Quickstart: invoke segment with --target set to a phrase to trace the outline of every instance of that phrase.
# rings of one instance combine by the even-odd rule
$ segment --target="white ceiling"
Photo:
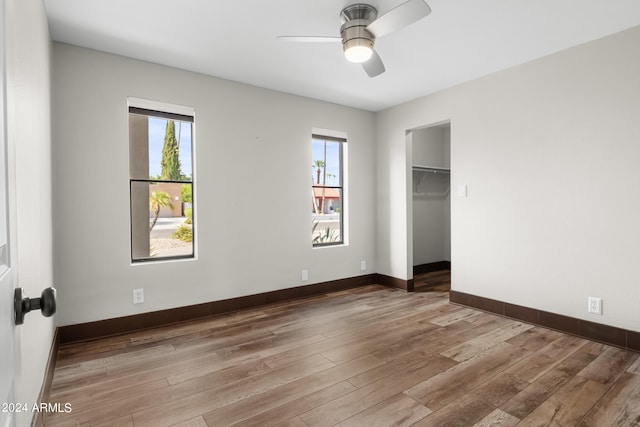
[[[376,41],[376,50],[383,59],[387,72],[370,79],[359,65],[346,62],[340,44],[326,43],[300,44],[277,41],[277,35],[318,35],[339,36],[339,13],[343,7],[359,0],[95,0],[45,0],[51,33],[54,40],[224,78],[253,85],[373,111],[377,111],[481,76],[632,27],[640,25],[640,0],[427,0],[433,12],[428,17]],[[382,14],[406,0],[368,0]]]

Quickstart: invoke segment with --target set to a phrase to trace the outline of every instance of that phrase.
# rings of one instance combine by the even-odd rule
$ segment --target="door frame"
[[[7,161],[8,153],[7,128],[6,73],[6,48],[5,43],[6,37],[4,15],[5,1],[0,0],[0,141],[0,289],[2,306],[0,308],[0,337],[3,344],[0,348],[0,406],[0,426],[5,427],[15,426],[16,420],[14,415],[17,411],[15,399],[16,341],[15,326],[13,308],[13,298],[15,278],[10,264],[10,237],[8,185],[8,165]]]
[[[407,276],[408,280],[413,280],[414,276],[413,272],[414,266],[414,254],[413,201],[413,174],[412,170],[413,164],[413,132],[419,130],[448,125],[451,133],[452,122],[451,118],[415,127],[410,129],[406,129],[405,134],[406,170],[406,213],[407,223],[406,221],[407,237],[406,242],[407,246],[406,250]],[[451,163],[452,142],[451,134],[450,135],[449,154]],[[453,215],[450,207],[449,217]],[[449,233],[451,236],[451,228]],[[450,180],[452,176],[450,173]]]

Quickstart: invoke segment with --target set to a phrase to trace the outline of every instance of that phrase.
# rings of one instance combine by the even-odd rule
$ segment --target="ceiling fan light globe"
[[[344,53],[347,60],[354,63],[360,63],[365,62],[371,58],[372,54],[372,49],[367,46],[357,45],[349,48],[345,49]]]

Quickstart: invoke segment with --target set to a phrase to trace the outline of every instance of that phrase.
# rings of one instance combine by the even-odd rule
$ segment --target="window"
[[[195,234],[192,155],[194,115],[177,114],[129,106],[130,188],[131,243],[131,258],[132,262],[188,258],[194,258],[194,240]]]
[[[344,243],[343,209],[344,205],[343,172],[343,147],[346,139],[317,135],[313,134],[312,139],[312,242],[314,247],[335,245]]]

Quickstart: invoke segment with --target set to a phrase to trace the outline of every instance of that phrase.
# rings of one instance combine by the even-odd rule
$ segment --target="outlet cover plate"
[[[133,304],[140,304],[144,302],[144,293],[142,288],[138,289],[134,289],[133,292]]]
[[[600,315],[602,315],[602,300],[601,298],[593,297],[589,297],[588,300],[588,312]]]

